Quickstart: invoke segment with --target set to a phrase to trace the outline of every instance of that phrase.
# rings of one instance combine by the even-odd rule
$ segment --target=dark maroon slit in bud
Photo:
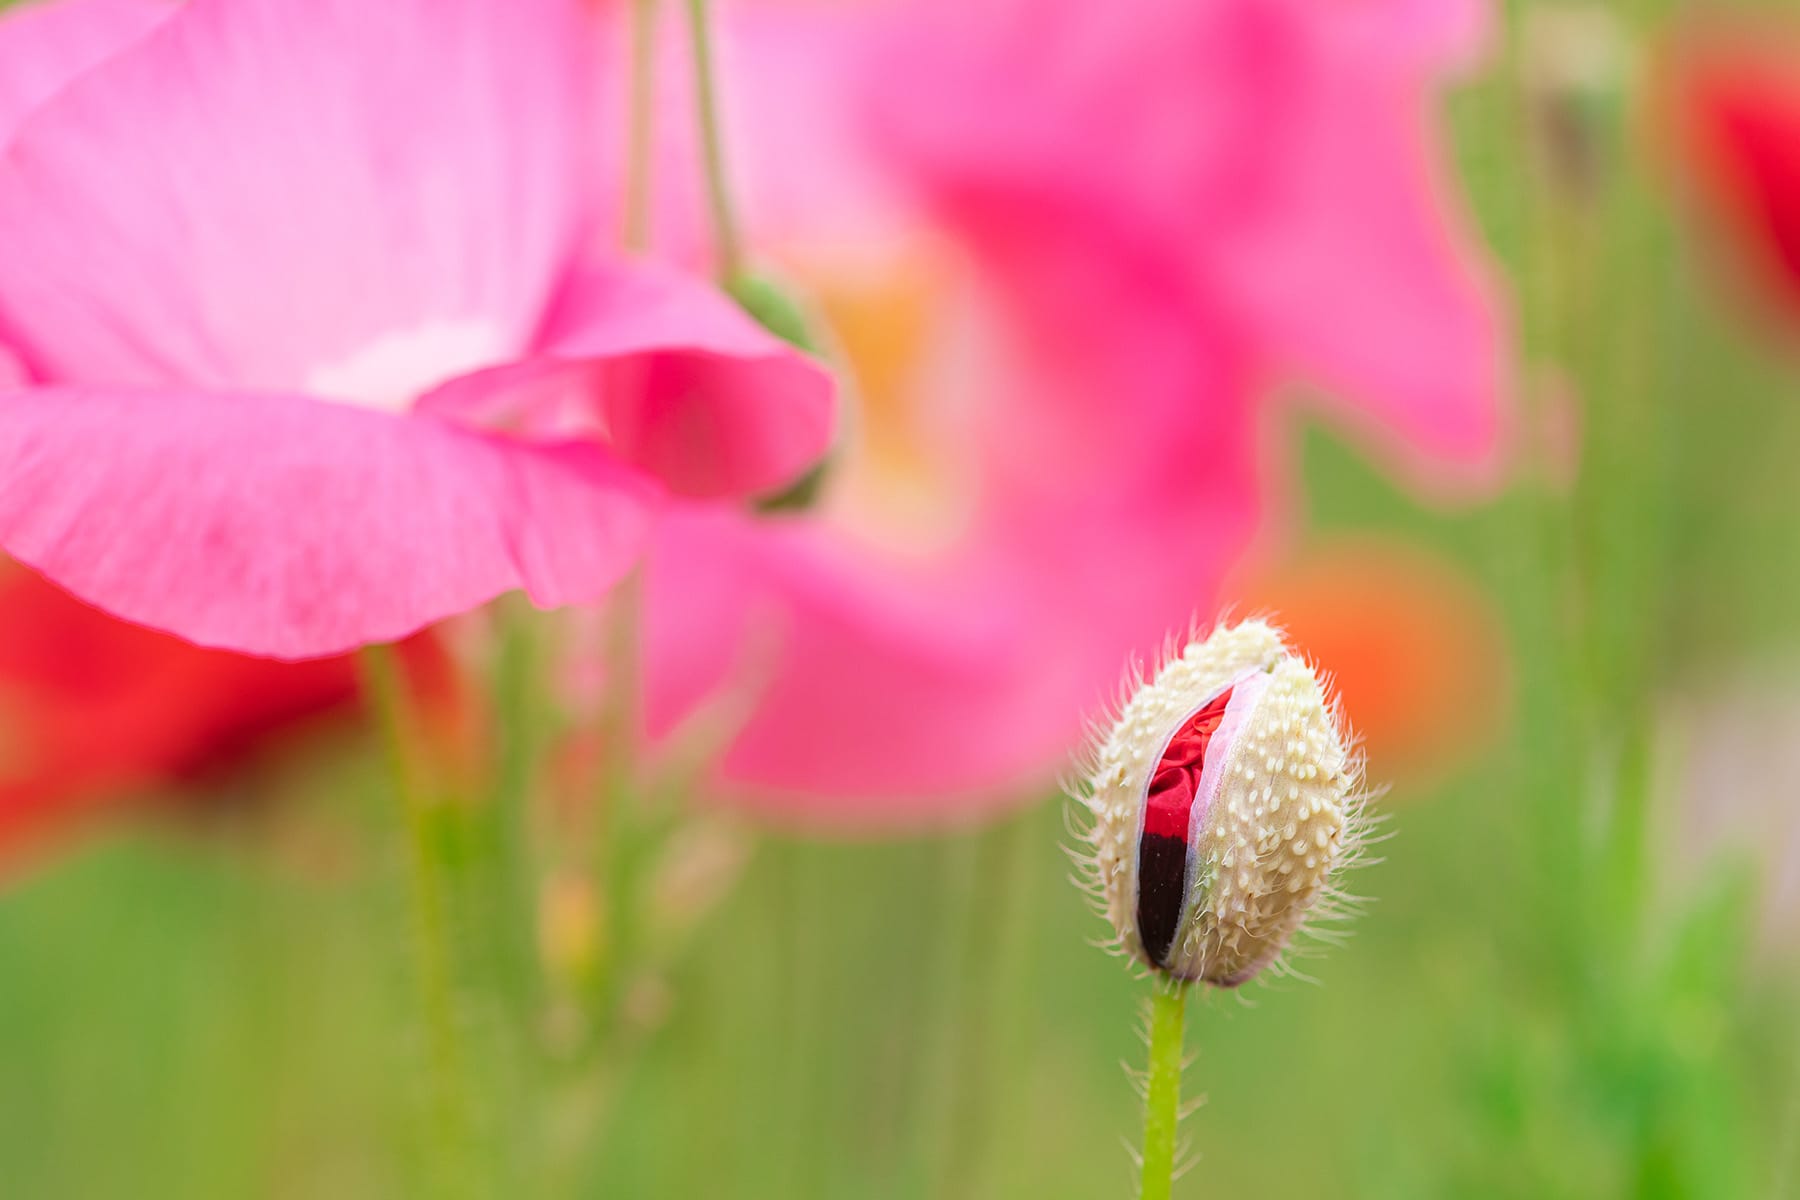
[[[1229,686],[1188,719],[1174,735],[1152,773],[1138,852],[1137,926],[1143,949],[1154,964],[1165,967],[1185,908],[1188,863],[1192,848],[1188,843],[1191,810],[1196,799],[1210,743],[1223,718],[1232,690]]]

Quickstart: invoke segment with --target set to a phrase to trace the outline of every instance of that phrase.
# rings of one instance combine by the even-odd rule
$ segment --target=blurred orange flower
[[[1364,737],[1370,780],[1395,782],[1402,788],[1421,783],[1462,762],[1490,739],[1507,711],[1510,676],[1500,618],[1485,595],[1453,565],[1436,554],[1395,539],[1369,535],[1343,538],[1251,571],[1233,591],[1240,613],[1269,612],[1296,648],[1333,677],[1351,725]]]

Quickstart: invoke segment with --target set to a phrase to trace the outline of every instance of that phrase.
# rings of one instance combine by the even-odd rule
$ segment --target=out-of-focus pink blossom
[[[668,494],[729,497],[776,488],[805,468],[829,442],[833,399],[826,373],[759,329],[718,293],[688,278],[591,252],[600,199],[587,145],[592,42],[580,0],[194,0],[161,7],[80,1],[0,18],[0,94],[15,111],[0,163],[0,331],[36,385],[0,394],[0,545],[71,591],[113,613],[208,645],[279,657],[307,657],[392,638],[518,587],[546,606],[593,598],[635,561],[656,508]]]
[[[1185,0],[1128,6],[1057,0],[945,3],[902,5],[866,24],[835,11],[744,12],[726,94],[743,178],[784,180],[778,195],[752,189],[745,203],[785,259],[827,293],[899,296],[899,306],[844,328],[865,389],[860,435],[841,446],[820,518],[758,520],[700,505],[664,523],[649,570],[649,711],[654,734],[708,711],[748,713],[720,762],[720,783],[769,813],[814,825],[877,827],[971,818],[1047,782],[1128,652],[1141,653],[1214,603],[1220,579],[1253,534],[1280,460],[1261,461],[1274,431],[1266,401],[1283,382],[1314,383],[1354,425],[1383,433],[1412,463],[1488,476],[1500,445],[1498,322],[1443,186],[1431,135],[1431,92],[1442,72],[1470,55],[1480,10],[1458,0],[1381,0],[1332,6],[1288,0]],[[792,210],[844,192],[868,198],[875,178],[884,229]],[[841,168],[856,186],[798,183]],[[810,38],[805,55],[761,48]],[[800,130],[815,128],[824,151],[808,154]],[[766,88],[758,63],[785,64]],[[895,534],[895,513],[923,514]]]
[[[1430,90],[1445,64],[1467,58],[1481,8],[1470,0],[1398,0],[1322,5],[1309,0],[1215,0],[1128,6],[994,0],[981,5],[928,5],[938,16],[899,36],[883,58],[876,128],[926,179],[941,212],[1001,251],[1022,237],[1012,217],[1023,206],[1054,227],[1040,240],[1167,261],[1192,299],[1226,322],[1265,367],[1319,383],[1347,403],[1346,414],[1399,434],[1416,454],[1471,467],[1488,466],[1496,450],[1495,327],[1443,191],[1431,144]]]

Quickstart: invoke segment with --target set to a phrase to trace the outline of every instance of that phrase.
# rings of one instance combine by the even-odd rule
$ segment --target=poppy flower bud
[[[1304,923],[1339,899],[1331,878],[1353,856],[1364,824],[1358,787],[1359,765],[1347,751],[1344,731],[1313,670],[1287,648],[1278,632],[1262,621],[1248,621],[1190,643],[1126,698],[1115,721],[1100,729],[1086,769],[1083,802],[1093,818],[1088,833],[1091,881],[1123,951],[1161,973],[1224,987],[1237,986],[1272,964]]]

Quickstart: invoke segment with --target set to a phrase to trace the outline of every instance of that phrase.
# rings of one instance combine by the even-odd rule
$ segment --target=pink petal
[[[1238,328],[1195,296],[1171,245],[1148,238],[1117,202],[1119,181],[1091,173],[1031,175],[1029,137],[1047,152],[1082,122],[1108,123],[1073,106],[1032,129],[1016,124],[990,142],[956,142],[956,127],[1003,111],[1033,116],[1007,89],[988,87],[977,114],[963,102],[943,104],[945,188],[936,197],[950,230],[981,268],[980,299],[999,302],[1001,329],[973,326],[953,307],[958,360],[977,345],[974,375],[943,400],[958,422],[940,448],[945,459],[975,458],[975,512],[954,544],[924,561],[874,547],[847,530],[695,509],[661,523],[649,567],[649,707],[653,733],[663,736],[710,705],[746,714],[719,767],[725,792],[760,813],[817,828],[896,828],[966,820],[1041,795],[1077,740],[1082,718],[1110,693],[1128,654],[1153,652],[1167,632],[1206,610],[1257,520],[1255,374]],[[891,78],[903,95],[892,118],[907,121],[937,98],[920,84],[960,43],[925,41],[930,52]],[[1039,25],[1034,54],[1056,35]]]
[[[578,0],[185,0],[156,32],[94,70],[37,110],[0,169],[0,304],[9,338],[46,380],[314,391],[350,388],[349,399],[397,407],[445,376],[523,351],[580,232],[585,28]]]
[[[175,12],[175,6],[167,0],[42,0],[13,6],[0,13],[0,147],[9,141],[26,116],[70,81],[134,41]]]
[[[593,599],[630,566],[645,534],[654,487],[592,446],[529,444],[464,429],[427,417],[402,417],[291,396],[53,388],[0,393],[0,545],[82,598],[116,615],[208,645],[279,658],[315,657],[398,637],[518,587],[544,607]]]
[[[1229,557],[1194,545],[1195,505],[1149,511],[1135,526],[1116,514],[966,546],[929,570],[863,548],[837,532],[792,521],[762,521],[723,509],[691,513],[662,521],[649,570],[649,715],[658,737],[712,704],[749,713],[718,768],[724,792],[761,814],[825,829],[915,828],[978,817],[1041,795],[1078,741],[1082,719],[1106,698],[1130,652],[1145,653],[1211,603]],[[1234,544],[1246,533],[1243,509],[1218,534]]]
[[[858,94],[873,17],[867,7],[744,3],[717,6],[714,33],[715,65],[726,148],[739,215],[759,253],[777,253],[797,243],[812,248],[853,245],[879,232],[892,217],[898,198],[875,160],[853,98]],[[687,17],[677,4],[660,8],[653,178],[656,193],[651,232],[656,252],[681,263],[705,264],[712,262],[712,232],[698,134]],[[629,108],[630,5],[603,6],[609,90],[602,151],[613,177],[623,178],[627,151],[623,115]]]
[[[563,435],[600,433],[621,457],[652,473],[675,493],[697,497],[740,496],[770,491],[790,481],[817,460],[831,444],[835,410],[833,378],[821,365],[765,331],[716,288],[648,263],[616,262],[579,273],[562,294],[539,341],[540,357],[455,379],[421,400],[421,409],[481,424]]]
[[[1350,6],[1303,0],[1163,0],[1129,7],[1064,0],[1005,0],[976,6],[945,2],[909,11],[871,72],[875,126],[959,234],[978,240],[1013,223],[1036,222],[1057,239],[1180,264],[1195,323],[1220,324],[1274,367],[1337,392],[1353,421],[1397,434],[1415,455],[1482,472],[1491,466],[1501,438],[1500,327],[1482,270],[1440,176],[1428,115],[1431,86],[1444,63],[1468,56],[1480,14],[1467,0],[1375,0]]]
[[[1395,61],[1391,44],[1348,34],[1310,8],[1296,15],[1290,32],[1293,61],[1285,86],[1270,96],[1262,127],[1270,143],[1257,206],[1209,249],[1212,271],[1260,330],[1271,357],[1343,397],[1340,407],[1355,422],[1397,432],[1416,453],[1488,476],[1501,449],[1501,327],[1482,267],[1440,166],[1429,114],[1430,63]],[[1397,17],[1423,22],[1468,6],[1407,0]],[[1417,29],[1428,44],[1467,35],[1452,29]]]
[[[1421,180],[1427,147],[1415,111],[1440,56],[1463,52],[1468,25],[1422,0],[1379,1],[1352,27],[1288,0],[1201,0],[1125,6],[1006,0],[981,6],[947,2],[896,11],[896,39],[875,63],[874,127],[916,180],[1009,318],[1010,352],[970,393],[962,444],[943,446],[945,457],[974,452],[979,478],[976,512],[954,547],[924,563],[875,550],[846,531],[695,509],[662,525],[650,562],[649,709],[660,736],[711,703],[746,714],[720,766],[723,780],[745,804],[810,826],[886,827],[964,819],[1037,794],[1067,757],[1081,717],[1106,695],[1128,653],[1146,654],[1194,613],[1206,613],[1259,518],[1256,406],[1276,365],[1356,391],[1357,412],[1441,456],[1476,459],[1492,447],[1492,331],[1421,351],[1421,343],[1491,319],[1466,263]],[[1350,235],[1318,210],[1334,197],[1296,195],[1294,178],[1348,187],[1398,202],[1399,213],[1372,221],[1357,265],[1407,275],[1353,294],[1340,287],[1272,302],[1234,238],[1254,241],[1278,284]],[[1364,185],[1335,175],[1366,141],[1383,179]],[[1320,95],[1355,107],[1340,124],[1320,116]],[[1330,336],[1333,321],[1355,325],[1373,348]]]
[[[1341,51],[1369,64],[1386,61],[1394,70],[1432,76],[1461,74],[1479,65],[1492,39],[1491,19],[1493,15],[1488,0],[1374,0],[1365,4],[1343,6],[1331,12],[1331,21],[1318,23],[1340,47]]]
[[[1053,708],[1055,689],[1023,690],[1027,645],[1009,604],[1022,598],[1007,579],[972,587],[920,575],[831,533],[793,520],[760,522],[725,509],[700,509],[662,521],[648,571],[648,712],[654,735],[712,704],[750,712],[721,764],[722,780],[762,813],[850,827],[929,822],[968,808],[971,797],[1013,784],[1025,762],[1036,767],[1054,758],[1051,740],[1075,718]]]

